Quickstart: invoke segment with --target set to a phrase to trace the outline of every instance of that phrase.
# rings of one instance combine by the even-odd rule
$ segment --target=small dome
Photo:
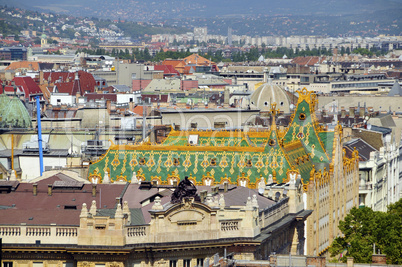
[[[8,127],[17,128],[28,128],[32,127],[31,119],[28,112],[26,108],[19,98],[17,97],[10,98],[3,93],[0,97],[0,115],[2,119],[0,122],[0,128],[10,128]]]
[[[262,111],[270,111],[271,107],[271,104],[276,103],[276,108],[285,113],[290,113],[290,101],[288,96],[286,92],[279,86],[270,82],[263,84],[255,90],[251,96],[251,105],[256,107]]]

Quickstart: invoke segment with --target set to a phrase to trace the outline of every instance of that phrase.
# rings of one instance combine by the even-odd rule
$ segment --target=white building
[[[395,142],[392,137],[392,132],[390,128],[371,126],[370,129],[353,129],[353,135],[358,138],[345,143],[346,151],[352,151],[355,147],[359,152],[359,174],[360,178],[359,189],[359,205],[369,207],[376,211],[386,211],[388,205],[394,203],[400,199],[401,195],[402,178],[400,174],[400,169],[401,159],[399,142]]]

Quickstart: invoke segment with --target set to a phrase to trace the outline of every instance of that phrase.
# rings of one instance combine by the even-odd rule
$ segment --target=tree
[[[373,249],[373,245],[383,253],[387,255],[387,263],[392,264],[402,264],[402,198],[397,202],[388,206],[388,212],[384,212],[374,211],[370,208],[366,207],[362,208],[353,208],[346,217],[344,221],[340,221],[339,228],[342,232],[343,236],[335,238],[329,249],[332,257],[339,255],[341,261],[346,262],[347,257],[353,257],[355,262],[360,263],[371,263]]]
[[[342,232],[344,236],[342,237],[338,237],[334,240],[330,249],[331,257],[340,254],[345,250],[347,250],[346,254],[342,256],[341,260],[346,262],[346,257],[353,257],[356,263],[366,263],[371,262],[372,251],[372,247],[375,241],[373,230],[374,219],[374,212],[369,208],[365,207],[360,209],[354,207],[346,217],[344,221],[340,221],[339,228]]]

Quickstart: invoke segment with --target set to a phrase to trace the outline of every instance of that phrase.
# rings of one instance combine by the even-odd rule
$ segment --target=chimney
[[[176,187],[177,187],[178,183],[177,184],[177,180],[174,180],[173,182],[173,186]]]
[[[382,254],[372,254],[372,263],[375,264],[381,264],[386,265],[386,255]],[[379,250],[378,252],[380,252]]]
[[[42,69],[39,74],[39,83],[41,86],[44,82],[44,75]]]
[[[211,188],[213,194],[218,194],[219,192],[219,185],[217,185]]]
[[[228,192],[228,184],[226,181],[224,184],[224,193]]]
[[[354,265],[354,258],[352,257],[347,257],[347,267],[353,267]]]
[[[37,196],[37,188],[38,184],[34,183],[36,184],[33,184],[33,195],[36,196]]]
[[[346,111],[343,106],[341,109],[341,118],[345,118],[346,116]]]
[[[129,102],[129,110],[132,111],[134,110],[135,104],[134,102]]]
[[[353,107],[349,107],[349,117],[354,117],[355,115],[355,108]]]
[[[363,118],[365,114],[365,108],[364,107],[360,107],[359,112],[359,117]]]
[[[200,191],[200,196],[201,202],[204,202],[207,195],[207,190],[202,190],[204,191]]]
[[[48,196],[52,196],[52,184],[48,184]]]
[[[109,113],[110,113],[111,109],[111,100],[106,100],[106,106]]]
[[[96,184],[93,184],[92,187],[92,197],[96,197]]]

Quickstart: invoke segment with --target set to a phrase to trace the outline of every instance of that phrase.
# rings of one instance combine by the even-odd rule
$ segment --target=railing
[[[221,222],[221,231],[238,231],[239,229],[239,221],[225,221]]]
[[[62,236],[66,237],[67,236],[71,236],[76,237],[77,235],[77,228],[56,228],[56,236]]]
[[[364,185],[359,185],[359,190],[371,190],[372,188],[372,184],[368,184]]]
[[[21,234],[21,228],[19,227],[0,227],[0,236],[20,236]]]
[[[44,227],[27,227],[26,230],[26,236],[50,236],[50,227],[42,228]]]
[[[77,244],[78,240],[78,227],[63,227],[54,225],[48,226],[30,226],[22,225],[20,226],[0,226],[0,238],[2,238],[4,243],[14,243],[19,244],[34,243],[38,241],[44,244],[57,244],[66,243]]]
[[[142,236],[142,237],[147,235],[146,231],[146,227],[144,226],[134,226],[136,227],[131,227],[127,228],[127,236],[130,237],[135,237]]]

